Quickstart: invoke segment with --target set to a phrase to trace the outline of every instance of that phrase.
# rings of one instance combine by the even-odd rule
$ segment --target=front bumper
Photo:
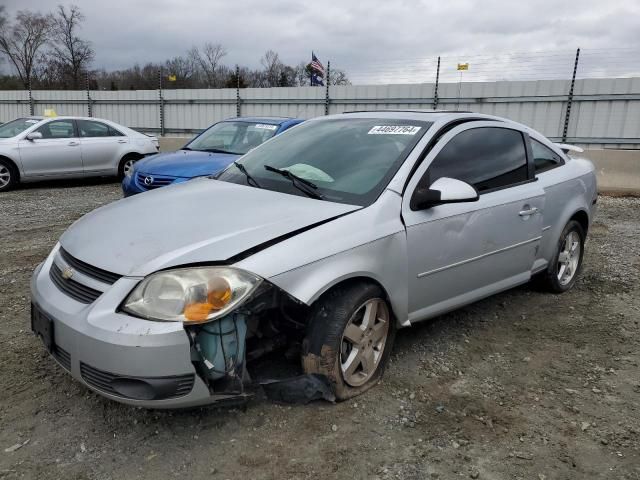
[[[140,187],[137,183],[135,179],[135,172],[134,175],[129,176],[125,176],[122,182],[122,188],[124,197],[131,196],[146,191]]]
[[[192,364],[189,340],[181,324],[172,322],[152,322],[115,312],[113,305],[117,305],[141,279],[124,277],[118,280],[93,303],[86,305],[74,300],[58,289],[49,276],[49,271],[55,255],[51,254],[48,259],[35,270],[31,282],[32,304],[53,323],[53,338],[52,355],[73,377],[89,388],[110,399],[132,405],[153,408],[179,408],[196,406],[233,399],[231,395],[212,395]]]

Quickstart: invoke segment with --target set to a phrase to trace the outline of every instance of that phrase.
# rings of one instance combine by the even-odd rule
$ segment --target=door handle
[[[122,139],[118,140],[118,143],[125,144],[123,143],[128,143],[126,142],[128,141]]]
[[[533,215],[537,213],[539,209],[535,207],[531,207],[533,208],[526,209],[519,212],[519,216],[524,217]]]
[[[71,141],[67,144],[70,146],[78,146],[79,144],[80,143],[75,141]]]

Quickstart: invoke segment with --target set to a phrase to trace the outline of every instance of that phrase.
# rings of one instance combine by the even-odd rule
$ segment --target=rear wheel
[[[18,173],[16,167],[10,162],[4,159],[0,159],[0,192],[10,190],[18,181]]]
[[[337,400],[344,400],[363,393],[374,385],[382,375],[391,351],[395,334],[395,322],[386,298],[381,288],[373,284],[361,283],[333,289],[320,298],[314,308],[306,337],[303,343],[303,367],[306,373],[320,374],[327,377]]]
[[[562,293],[572,288],[576,281],[582,266],[582,262],[584,251],[585,234],[583,228],[579,222],[572,220],[564,228],[559,238],[555,254],[548,268],[540,278],[542,285],[548,290],[557,293]]]
[[[121,181],[126,175],[129,175],[132,170],[134,165],[138,160],[142,158],[139,154],[128,154],[123,157],[120,162],[118,172],[118,176]]]

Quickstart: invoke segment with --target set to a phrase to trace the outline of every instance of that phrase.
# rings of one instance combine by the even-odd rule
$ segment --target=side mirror
[[[412,210],[423,210],[441,204],[467,202],[477,201],[479,197],[477,190],[471,185],[463,181],[446,177],[441,177],[432,184],[428,189],[420,188],[416,189],[411,199],[410,205]]]
[[[32,132],[28,134],[27,134],[25,138],[28,140],[32,141],[38,139],[42,139],[43,137],[42,133],[40,132]]]

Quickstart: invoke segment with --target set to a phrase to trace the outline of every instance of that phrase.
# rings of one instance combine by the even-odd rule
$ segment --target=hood
[[[199,151],[177,150],[179,151],[162,153],[151,156],[137,162],[135,166],[135,171],[150,174],[190,178],[196,176],[213,174],[223,169],[239,157],[239,155],[215,153]]]
[[[335,203],[208,179],[199,179],[152,191],[124,199],[100,208],[82,217],[61,236],[60,243],[71,255],[89,264],[120,275],[142,276],[167,267],[194,263],[224,261],[251,248],[312,225],[358,209],[358,206]]]

